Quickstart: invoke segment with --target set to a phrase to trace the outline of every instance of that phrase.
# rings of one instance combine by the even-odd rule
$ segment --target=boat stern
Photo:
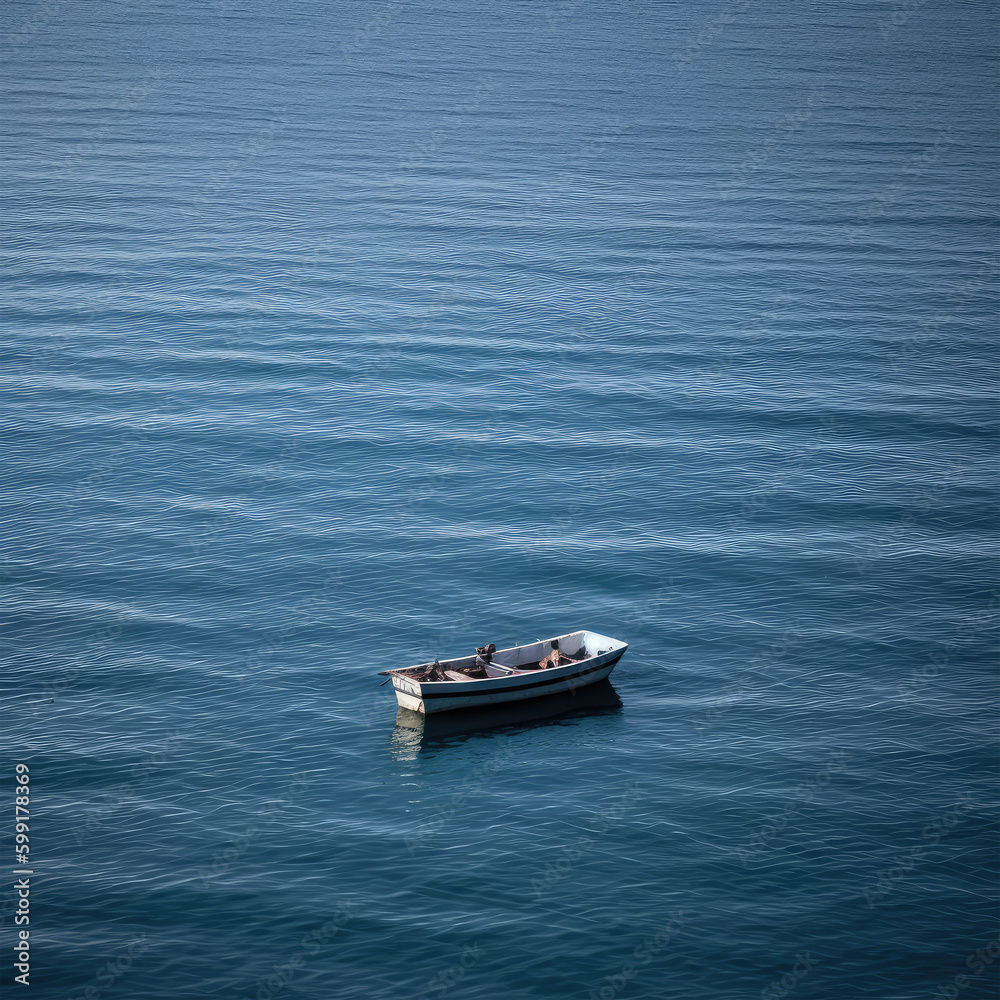
[[[392,679],[398,705],[411,711],[421,713],[425,712],[420,683],[404,675],[393,674]]]

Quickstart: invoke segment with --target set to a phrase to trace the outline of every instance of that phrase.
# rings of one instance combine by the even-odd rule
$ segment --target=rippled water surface
[[[996,622],[997,10],[986,3],[425,3],[11,3],[3,11],[3,198],[4,794],[10,804],[16,763],[30,766],[30,990],[32,1000],[328,999],[587,1000],[984,999],[998,994]],[[591,628],[631,643],[608,686],[524,712],[432,724],[401,712],[378,670],[579,629]],[[15,996],[13,880],[5,875],[0,984]],[[15,867],[13,808],[0,829],[5,869]]]

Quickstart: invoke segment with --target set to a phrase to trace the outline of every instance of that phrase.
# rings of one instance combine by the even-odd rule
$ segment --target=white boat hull
[[[518,664],[536,663],[551,650],[551,640],[496,651],[491,672],[510,669],[511,673],[481,679],[432,681],[420,681],[397,671],[391,674],[398,704],[412,711],[427,714],[515,702],[548,695],[569,692],[606,679],[628,647],[626,643],[592,632],[581,631],[557,637],[561,650],[568,656],[586,652],[586,658],[557,667],[542,669],[518,669]],[[455,659],[441,664],[455,670],[475,665],[476,656]]]

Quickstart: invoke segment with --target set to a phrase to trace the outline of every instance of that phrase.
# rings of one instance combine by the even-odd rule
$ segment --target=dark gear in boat
[[[450,663],[442,664],[436,659],[432,664],[425,664],[422,670],[413,677],[420,682],[429,681],[442,681],[446,679],[444,671],[450,668]]]

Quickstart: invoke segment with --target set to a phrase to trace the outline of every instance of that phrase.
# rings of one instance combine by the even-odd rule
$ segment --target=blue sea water
[[[3,764],[1,991],[38,1000],[328,1000],[585,1000],[827,1000],[997,997],[997,401],[998,14],[994,4],[942,0],[824,3],[358,3],[10,2],[3,9]],[[434,726],[400,713],[378,670],[579,629],[598,630],[631,643],[607,689],[523,713]],[[17,983],[14,773],[21,762],[30,773],[30,987]]]

